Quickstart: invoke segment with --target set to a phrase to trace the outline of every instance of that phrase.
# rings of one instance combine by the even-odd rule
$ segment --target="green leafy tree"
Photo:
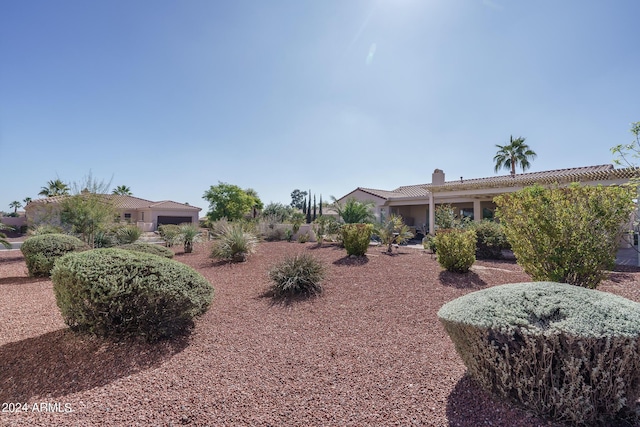
[[[117,195],[126,195],[130,196],[134,194],[132,193],[131,188],[125,185],[122,185],[115,187],[112,192],[112,194]]]
[[[307,192],[303,191],[301,191],[298,189],[294,189],[292,193],[291,194],[291,207],[303,210],[304,209],[306,208],[306,200]]]
[[[612,153],[618,157],[613,161],[617,164],[629,167],[636,167],[637,165],[636,160],[640,158],[640,122],[631,123],[631,127],[630,131],[633,135],[633,139],[631,143],[617,145],[611,148]]]
[[[380,239],[383,245],[387,245],[386,253],[392,253],[392,246],[395,244],[400,244],[404,243],[413,237],[414,235],[408,226],[404,224],[402,217],[394,214],[391,214],[388,219],[381,222],[376,228],[375,232]]]
[[[339,203],[337,199],[332,195],[333,205],[340,218],[346,223],[373,223],[375,220],[372,210],[374,206],[374,201],[366,201],[362,202],[352,198],[347,199],[344,203]]]
[[[293,213],[293,207],[279,203],[270,202],[272,203],[267,204],[262,211],[262,216],[270,219],[275,223],[284,223],[288,221]]]
[[[220,219],[225,218],[230,221],[243,219],[244,215],[251,213],[253,208],[256,204],[255,198],[248,194],[238,186],[222,182],[215,186],[211,186],[204,194],[202,198],[209,202],[209,212],[206,214],[210,221],[216,221]]]
[[[515,141],[511,135],[509,145],[495,145],[499,149],[494,158],[495,166],[495,172],[497,172],[501,169],[510,169],[512,177],[516,174],[516,168],[519,164],[523,172],[530,167],[530,163],[529,159],[535,160],[536,154],[525,142],[525,138],[518,137]]]
[[[111,184],[95,180],[90,173],[82,182],[74,184],[74,195],[66,198],[61,202],[60,220],[62,224],[70,227],[72,232],[81,235],[82,240],[92,249],[95,245],[95,239],[98,232],[107,231],[117,215],[117,210],[112,201],[106,195]]]
[[[9,204],[9,207],[14,209],[14,213],[17,213],[17,209],[23,206],[22,205],[19,201],[14,201]]]
[[[595,288],[606,275],[605,271],[613,267],[624,224],[628,223],[634,207],[633,198],[635,190],[632,186],[608,187],[596,187],[574,184],[566,188],[547,188],[537,185],[512,193],[500,195],[493,200],[497,205],[496,216],[504,227],[504,231],[518,262],[534,280],[560,282],[591,288]]]
[[[49,197],[64,195],[70,195],[70,189],[68,185],[63,182],[59,179],[58,179],[48,181],[47,186],[42,187],[40,192],[38,194],[42,196]]]

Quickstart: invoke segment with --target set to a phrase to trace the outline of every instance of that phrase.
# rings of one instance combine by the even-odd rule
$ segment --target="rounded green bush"
[[[141,336],[150,342],[185,332],[193,326],[193,318],[204,313],[212,301],[213,289],[209,282],[199,273],[187,265],[154,255],[112,248],[107,248],[66,255],[58,261],[52,272],[52,277],[57,304],[66,323],[73,329],[113,337]]]
[[[465,295],[444,305],[437,313],[471,375],[481,386],[499,396],[517,402],[545,416],[577,424],[610,424],[614,420],[635,418],[635,404],[640,396],[640,304],[612,294],[570,285],[550,282],[532,282],[498,286]]]
[[[140,242],[131,243],[118,246],[117,248],[131,251],[151,254],[161,256],[170,259],[174,257],[174,252],[166,247],[156,244]]]
[[[475,257],[476,249],[476,235],[474,230],[452,228],[454,229],[441,229],[436,232],[435,241],[437,252],[437,259],[439,264],[448,271],[459,273],[467,273],[477,258]]]
[[[373,234],[373,224],[355,223],[350,223],[345,225],[341,228],[341,232],[344,246],[349,256],[364,256],[370,244],[372,234]]]
[[[39,277],[48,277],[57,259],[70,252],[86,250],[86,245],[79,239],[73,236],[62,234],[55,233],[51,234],[42,234],[33,236],[26,239],[21,246],[21,251],[25,257],[26,263],[30,276]]]
[[[288,257],[271,268],[269,272],[269,277],[273,283],[272,288],[274,295],[279,296],[287,295],[304,294],[313,295],[322,293],[321,281],[325,278],[326,269],[323,263],[311,255],[303,253],[292,257]]]

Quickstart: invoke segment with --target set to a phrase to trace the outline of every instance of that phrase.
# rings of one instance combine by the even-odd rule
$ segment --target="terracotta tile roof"
[[[358,189],[388,200],[412,198],[426,198],[431,190],[437,192],[507,187],[532,185],[536,183],[545,184],[611,180],[635,178],[640,178],[640,168],[626,168],[616,169],[610,164],[600,165],[516,174],[514,177],[510,175],[449,181],[441,185],[425,184],[402,186],[390,191],[358,187]]]
[[[200,211],[201,208],[189,205],[166,200],[164,201],[156,202],[132,196],[122,195],[104,194],[102,196],[111,201],[120,209],[143,209],[152,208],[171,209],[194,210]],[[55,197],[50,197],[33,200],[28,205],[35,204],[33,205],[52,203],[58,203],[65,199],[67,196],[53,196]]]

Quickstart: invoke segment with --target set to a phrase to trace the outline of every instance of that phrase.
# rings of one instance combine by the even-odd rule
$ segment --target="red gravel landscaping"
[[[243,264],[226,264],[209,259],[209,243],[197,244],[192,255],[178,252],[175,259],[197,268],[212,284],[216,292],[209,311],[198,320],[191,336],[154,344],[125,342],[115,343],[67,331],[55,302],[51,280],[28,278],[25,263],[20,251],[0,251],[0,365],[2,372],[0,380],[0,425],[47,426],[227,426],[244,425],[267,426],[527,426],[556,425],[509,404],[496,401],[465,376],[465,368],[435,314],[443,304],[469,292],[497,285],[531,280],[518,265],[510,261],[477,261],[469,274],[444,273],[433,256],[421,250],[401,247],[393,256],[384,255],[381,248],[371,248],[366,259],[346,258],[346,252],[337,246],[276,242],[259,244],[258,252]],[[305,251],[314,254],[329,266],[322,297],[277,302],[267,296],[269,268],[286,255]],[[600,288],[640,302],[640,272],[618,270]],[[16,408],[12,403],[23,404],[26,411],[8,412]]]

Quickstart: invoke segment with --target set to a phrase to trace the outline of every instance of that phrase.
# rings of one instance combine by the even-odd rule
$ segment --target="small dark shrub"
[[[373,231],[373,224],[353,223],[351,224],[345,224],[341,229],[343,243],[348,255],[363,256],[368,249]]]
[[[438,315],[470,375],[484,388],[500,397],[517,402],[540,414],[576,425],[637,425],[635,409],[640,393],[640,304],[612,294],[565,284],[545,282],[502,285],[471,293],[447,303],[439,310]]]
[[[297,241],[300,243],[306,243],[308,242],[310,238],[308,233],[300,233],[298,236]]]
[[[193,318],[204,313],[210,305],[213,295],[213,289],[208,281],[199,273],[185,264],[153,255],[112,248],[69,254],[58,261],[52,272],[52,278],[57,304],[65,321],[73,330],[84,331],[101,336],[120,338],[138,336],[153,341],[186,332],[193,326]]]
[[[476,237],[474,230],[457,229],[442,229],[437,231],[435,239],[437,251],[437,259],[440,265],[448,271],[459,273],[466,273],[471,267],[475,261]]]
[[[275,296],[284,296],[298,294],[303,294],[314,295],[322,292],[322,288],[320,282],[324,279],[326,270],[324,265],[314,257],[308,254],[300,254],[293,257],[289,257],[274,266],[269,272],[269,277],[273,283],[272,290]]]
[[[28,270],[30,276],[39,277],[48,277],[57,259],[70,252],[86,250],[86,245],[79,239],[73,236],[62,234],[44,234],[32,236],[26,239],[21,247],[21,251],[24,255]]]
[[[130,250],[130,251],[146,253],[161,256],[170,259],[174,257],[174,252],[166,247],[155,244],[146,243],[142,242],[135,242],[137,243],[132,243],[118,246],[119,249]]]
[[[422,240],[422,244],[424,249],[429,251],[434,254],[436,253],[436,249],[435,236],[430,235],[426,235]]]
[[[471,223],[471,227],[476,233],[477,238],[476,245],[476,259],[498,259],[502,258],[502,250],[509,247],[502,225],[493,221],[485,220],[484,221]]]

